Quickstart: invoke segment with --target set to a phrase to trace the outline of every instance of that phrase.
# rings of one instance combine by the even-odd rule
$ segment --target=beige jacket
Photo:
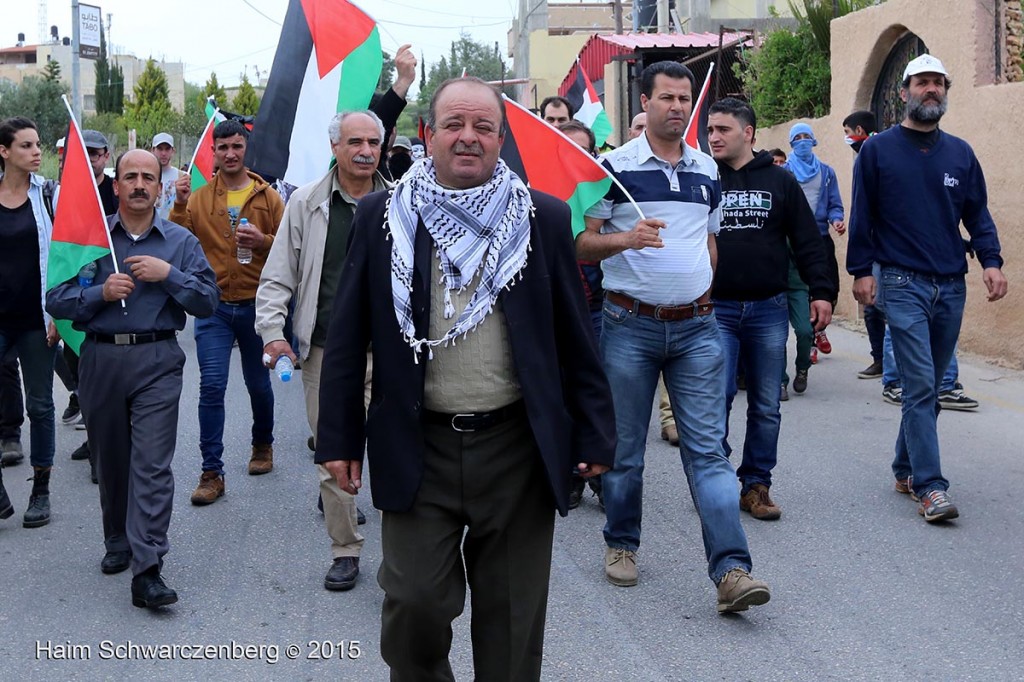
[[[323,262],[323,252],[326,244],[331,194],[336,171],[333,167],[322,179],[296,189],[290,197],[261,275],[256,297],[256,314],[255,329],[265,344],[285,339],[284,328],[290,300],[295,299],[293,330],[298,339],[300,361],[308,358],[312,333],[315,327]],[[373,191],[385,190],[390,186],[379,173],[374,176]]]

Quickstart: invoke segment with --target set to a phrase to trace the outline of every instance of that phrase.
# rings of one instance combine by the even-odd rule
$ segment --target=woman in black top
[[[26,528],[47,525],[50,519],[49,482],[55,447],[55,426],[52,390],[56,331],[43,309],[46,268],[52,225],[43,196],[43,179],[36,174],[42,161],[38,132],[32,120],[21,117],[14,117],[0,122],[0,358],[13,348],[21,362],[26,394],[26,406],[31,426],[31,462],[34,471],[32,491],[23,523]],[[0,519],[12,516],[13,507],[0,479]]]

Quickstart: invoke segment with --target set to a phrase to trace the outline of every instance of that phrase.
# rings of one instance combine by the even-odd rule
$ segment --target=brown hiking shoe
[[[747,492],[741,495],[740,502],[740,509],[750,513],[752,517],[761,520],[775,520],[781,518],[781,510],[769,496],[769,487],[763,484],[754,484]]]
[[[191,504],[199,506],[207,505],[214,502],[225,493],[224,478],[214,471],[204,471],[201,475],[198,486],[191,497]]]
[[[249,475],[259,475],[269,473],[273,468],[273,449],[272,445],[266,444],[252,445],[252,453],[248,468]]]
[[[663,427],[661,433],[661,438],[669,442],[671,446],[679,446],[679,436],[675,424],[670,424]]]
[[[751,578],[748,572],[740,568],[735,568],[728,572],[718,584],[717,595],[717,609],[719,613],[745,611],[751,606],[763,605],[770,600],[770,593],[768,585],[764,582]]]
[[[636,563],[636,552],[624,549],[607,547],[605,557],[605,567],[606,577],[609,582],[618,586],[635,586],[638,582],[638,571]]]

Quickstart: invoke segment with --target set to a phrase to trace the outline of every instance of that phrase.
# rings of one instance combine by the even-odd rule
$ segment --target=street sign
[[[101,7],[79,4],[79,24],[80,28],[79,53],[81,58],[96,59],[100,57],[100,45],[102,16]]]

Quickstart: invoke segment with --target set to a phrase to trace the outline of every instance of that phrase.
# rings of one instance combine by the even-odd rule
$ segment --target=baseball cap
[[[173,137],[167,133],[163,132],[157,134],[153,137],[152,144],[153,148],[157,147],[161,144],[166,144],[173,148],[175,146]]]
[[[924,73],[937,73],[948,77],[948,73],[940,60],[929,54],[924,54],[910,61],[903,72],[903,81],[914,75],[918,75]]]
[[[88,129],[82,131],[82,137],[86,148],[93,149],[100,149],[109,148],[108,142],[104,135],[98,131]]]
[[[410,138],[406,136],[396,136],[395,140],[391,148],[402,148],[411,151],[412,148]]]

